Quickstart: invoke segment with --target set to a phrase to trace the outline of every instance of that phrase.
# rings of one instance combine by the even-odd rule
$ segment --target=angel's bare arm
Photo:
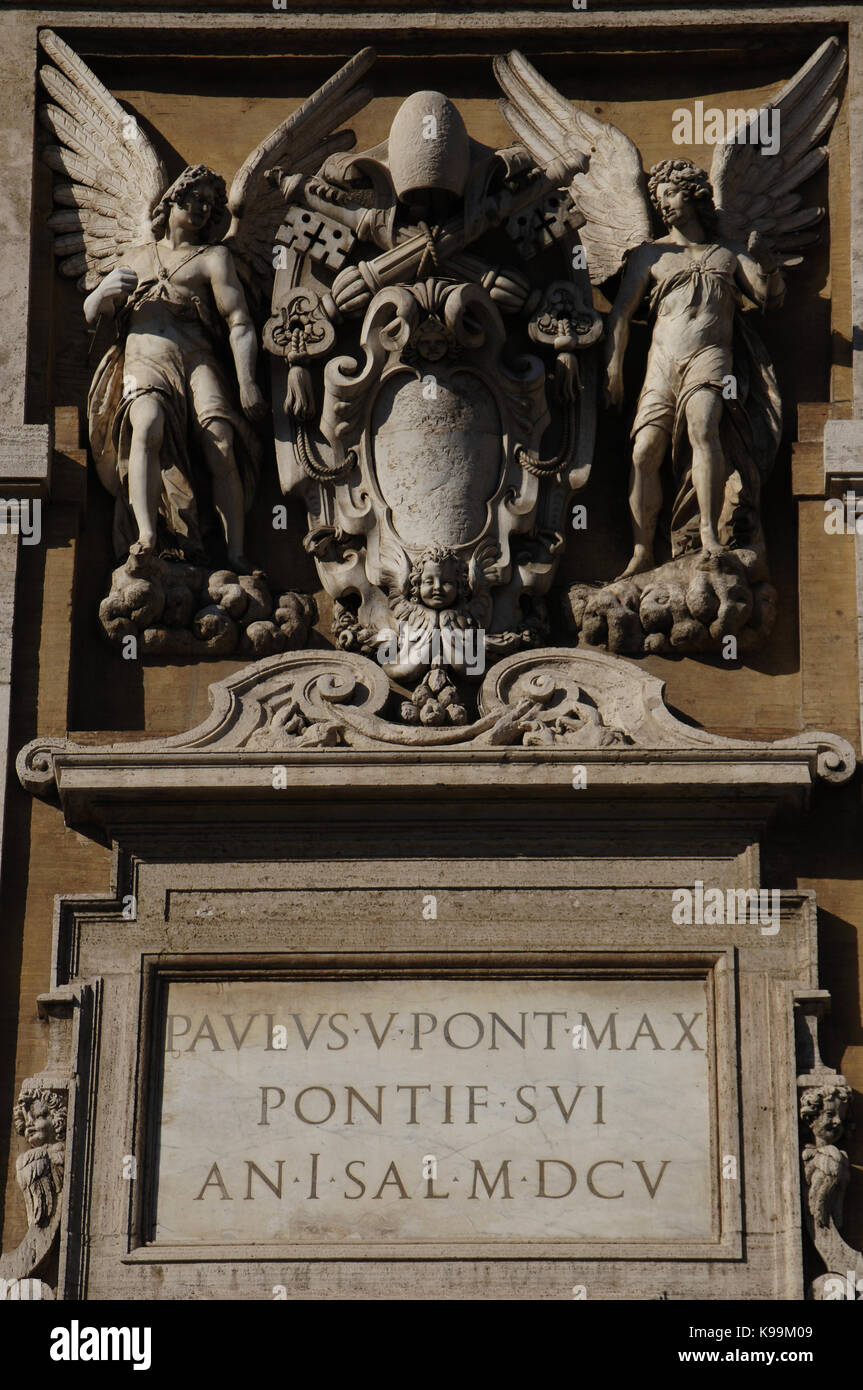
[[[609,405],[618,408],[622,405],[622,371],[632,318],[649,287],[654,250],[650,243],[644,243],[633,251],[629,258],[620,289],[606,326],[605,353],[607,376],[607,393]]]
[[[229,328],[230,344],[238,379],[241,401],[245,412],[263,403],[255,379],[257,356],[257,338],[244,293],[236,272],[231,254],[225,247],[214,247],[208,258],[210,282],[217,309]]]
[[[767,243],[755,234],[750,238],[747,251],[738,250],[736,279],[739,286],[747,296],[762,309],[781,308],[785,294],[785,281]]]
[[[96,323],[100,315],[110,308],[114,314],[119,304],[125,301],[136,288],[138,281],[137,273],[128,266],[117,266],[106,276],[84,301],[84,312],[87,323],[92,325]]]

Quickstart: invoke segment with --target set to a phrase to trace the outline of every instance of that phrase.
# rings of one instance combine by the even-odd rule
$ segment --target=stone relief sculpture
[[[574,181],[572,198],[586,220],[581,235],[587,249],[600,248],[590,264],[594,284],[604,282],[625,257],[625,272],[605,331],[605,403],[617,410],[624,405],[623,366],[631,319],[648,297],[652,343],[632,425],[632,465],[629,494],[635,550],[623,573],[611,585],[574,585],[567,599],[568,617],[580,640],[628,653],[721,650],[724,637],[733,636],[742,652],[756,649],[768,634],[775,616],[775,592],[770,584],[760,510],[762,484],[771,469],[782,431],[782,409],[774,368],[742,309],[748,303],[767,311],[781,306],[784,293],[783,268],[800,262],[798,251],[818,238],[813,229],[824,209],[804,206],[797,188],[825,162],[828,152],[821,144],[835,116],[846,57],[837,40],[829,39],[767,105],[781,123],[778,152],[763,153],[764,111],[741,113],[741,126],[716,146],[710,176],[686,159],[667,159],[652,167],[647,187],[631,173],[641,165],[633,146],[616,129],[574,108],[517,53],[495,65],[507,98],[505,113],[530,150],[537,152],[575,130],[591,131],[591,172],[604,163],[606,196],[596,201]],[[669,450],[674,481],[670,562],[657,567],[654,543],[663,496],[660,469]],[[653,239],[646,191],[666,230]],[[625,181],[628,212],[617,214]]]
[[[635,540],[634,555],[621,576],[626,578],[655,568],[654,541],[661,501],[659,473],[670,439],[680,481],[672,522],[672,547],[678,555],[700,550],[707,564],[735,541],[763,545],[758,514],[758,482],[751,474],[759,459],[771,461],[779,438],[781,406],[774,372],[739,309],[742,295],[763,307],[779,307],[785,294],[782,277],[763,233],[752,232],[745,251],[717,241],[718,217],[708,176],[687,160],[671,159],[652,167],[648,187],[668,234],[633,251],[609,322],[607,392],[612,405],[620,407],[623,397],[623,359],[631,316],[649,291],[654,322],[646,373],[632,426],[633,456],[630,502]],[[741,479],[731,510],[727,479],[736,467]],[[750,384],[746,402],[732,391],[736,381]],[[689,449],[686,462],[678,462],[683,448]]]
[[[47,1227],[56,1210],[63,1184],[67,1103],[67,1088],[61,1084],[52,1085],[43,1077],[26,1080],[22,1085],[14,1112],[14,1123],[17,1134],[24,1136],[30,1147],[16,1162],[16,1176],[23,1194],[30,1226]]]
[[[678,754],[686,764],[720,762],[737,756],[771,765],[788,758],[806,768],[805,777],[838,785],[849,780],[857,763],[852,745],[834,733],[809,730],[789,738],[765,742],[731,740],[681,721],[664,702],[665,682],[634,664],[588,646],[520,651],[497,662],[481,679],[474,716],[462,724],[436,719],[405,719],[401,697],[377,662],[357,652],[318,650],[287,652],[254,662],[211,687],[211,714],[191,732],[152,741],[113,745],[113,752],[187,756],[188,752],[269,754],[277,758],[297,752],[304,760],[313,749],[323,764],[344,750],[411,754],[502,749],[593,753],[611,750],[609,763],[621,768],[628,760]],[[35,796],[57,797],[57,775],[69,757],[76,768],[89,757],[88,746],[62,739],[38,738],[20,750],[16,764],[21,784]],[[434,667],[415,692],[420,700],[438,697],[447,673]],[[572,766],[559,764],[562,787],[571,787]]]
[[[802,1154],[803,1169],[808,1189],[808,1206],[815,1225],[820,1228],[828,1228],[832,1220],[841,1225],[844,1195],[849,1181],[850,1167],[847,1153],[836,1145],[845,1130],[852,1093],[850,1087],[838,1078],[807,1089],[800,1095],[800,1118],[810,1129],[814,1142],[803,1147]]]
[[[256,342],[254,328],[230,252],[222,245],[209,243],[208,232],[222,222],[228,198],[224,181],[204,165],[188,166],[163,195],[150,222],[152,237],[148,245],[125,247],[122,260],[85,299],[84,313],[91,324],[107,309],[114,313],[122,338],[104,357],[92,384],[89,402],[91,446],[100,474],[118,494],[116,526],[123,549],[140,556],[155,554],[160,523],[170,539],[181,540],[190,557],[203,558],[203,545],[189,465],[187,440],[190,423],[212,481],[213,499],[230,563],[239,574],[251,569],[243,554],[245,500],[256,480],[261,444],[247,423],[264,415],[267,406],[255,379]],[[235,408],[233,383],[227,382],[220,358],[221,328],[209,311],[211,301],[228,330],[243,415]]]
[[[811,1243],[827,1270],[810,1281],[809,1296],[816,1301],[857,1300],[863,1295],[863,1256],[846,1242],[841,1233],[844,1200],[851,1174],[849,1155],[840,1145],[854,1127],[851,1112],[853,1092],[845,1077],[824,1063],[820,1053],[819,1024],[829,1006],[829,996],[824,990],[802,991],[795,1000],[795,1013],[798,1063],[803,1068],[797,1079],[801,1141],[802,1197],[804,1221]]]
[[[25,1138],[29,1147],[16,1161],[16,1177],[24,1199],[28,1221],[28,1233],[16,1250],[0,1257],[0,1299],[53,1298],[54,1294],[50,1286],[39,1281],[34,1291],[32,1276],[42,1270],[53,1248],[60,1222],[60,1199],[63,1187],[66,1156],[66,1131],[68,1100],[68,1082],[44,1072],[22,1082],[13,1115],[15,1131]]]
[[[244,552],[244,519],[257,485],[263,444],[254,426],[268,411],[255,375],[259,343],[239,269],[253,286],[272,276],[273,191],[263,175],[270,159],[285,158],[296,169],[315,168],[329,151],[344,147],[345,136],[333,133],[333,124],[368,101],[368,91],[352,88],[364,63],[355,61],[268,136],[243,164],[228,191],[222,178],[204,165],[188,166],[172,184],[145,133],[63,41],[49,31],[42,34],[42,45],[55,65],[41,69],[41,80],[53,101],[41,109],[42,119],[60,143],[44,149],[43,159],[66,180],[55,187],[57,210],[51,220],[62,271],[90,291],[84,306],[89,323],[111,312],[119,335],[95,372],[88,403],[91,448],[99,477],[116,499],[114,539],[119,566],[100,614],[104,628],[115,639],[135,634],[152,655],[187,655],[201,647],[215,655],[235,649],[262,655],[304,641],[314,614],[312,604],[287,595],[275,603],[261,571],[254,571]],[[217,523],[216,549],[227,566],[209,563],[213,548],[204,523],[207,500]]]
[[[783,269],[798,262],[824,210],[803,206],[799,186],[823,164],[846,54],[829,39],[771,101],[717,147],[710,176],[686,159],[665,159],[645,176],[637,147],[620,130],[571,104],[516,51],[493,62],[514,144],[495,150],[471,138],[455,105],[439,91],[416,91],[401,106],[383,143],[357,152],[354,133],[340,127],[368,102],[373,49],[363,50],[259,144],[227,187],[203,164],[188,166],[172,184],[146,135],[66,44],[46,31],[43,119],[58,139],[42,155],[60,175],[53,223],[62,273],[80,277],[88,320],[112,313],[119,336],[96,370],[89,397],[90,440],[97,471],[115,498],[116,568],[100,619],[115,641],[134,634],[151,655],[266,654],[304,644],[317,612],[308,595],[275,596],[246,556],[245,518],[260,479],[267,407],[258,378],[260,345],[270,365],[276,462],[282,489],[307,507],[305,546],[333,603],[332,638],[340,648],[374,657],[388,676],[414,689],[401,708],[406,723],[463,724],[471,720],[476,676],[495,660],[554,640],[549,597],[564,549],[571,503],[589,479],[594,450],[600,351],[604,351],[606,405],[624,407],[623,369],[631,322],[647,298],[651,322],[650,352],[632,423],[632,558],[618,579],[571,586],[563,608],[579,642],[634,654],[720,651],[731,636],[742,654],[763,643],[776,615],[761,519],[761,496],[782,432],[782,409],[775,371],[744,307],[778,310],[784,295]],[[592,297],[624,272],[605,327]],[[659,562],[657,535],[664,501],[670,506],[670,559]],[[767,110],[782,120],[778,148],[763,152]],[[669,455],[673,496],[665,496],[661,469]]]
[[[817,1301],[844,1299],[859,1300],[863,1292],[863,1256],[846,1242],[841,1233],[844,1199],[851,1173],[849,1155],[839,1144],[851,1128],[850,1111],[853,1092],[842,1075],[823,1068],[823,1076],[805,1078],[817,1082],[800,1090],[799,1109],[802,1125],[810,1131],[813,1142],[803,1144],[801,1155],[804,1185],[804,1206],[809,1236],[828,1271],[812,1281],[811,1296]]]
[[[496,151],[471,139],[455,106],[441,92],[415,92],[397,111],[387,140],[373,149],[329,158],[315,176],[278,175],[286,206],[277,240],[285,251],[263,340],[274,361],[276,452],[283,489],[304,499],[310,523],[304,545],[315,557],[322,583],[334,600],[334,637],[341,648],[373,655],[394,679],[415,680],[434,670],[434,693],[423,684],[404,708],[407,721],[466,723],[468,716],[449,678],[472,673],[478,633],[491,660],[548,640],[549,620],[545,599],[563,549],[568,501],[587,481],[593,447],[594,395],[579,369],[602,330],[587,276],[575,255],[581,219],[565,189],[588,165],[584,141],[568,140],[537,153],[520,146]]]
[[[100,615],[110,637],[136,636],[150,655],[243,654],[262,659],[218,687],[212,715],[199,729],[152,745],[156,756],[189,750],[328,757],[328,750],[576,753],[729,755],[730,742],[673,718],[656,678],[601,652],[716,651],[729,634],[750,651],[768,636],[775,608],[761,521],[761,494],[782,430],[776,373],[741,307],[780,308],[793,251],[809,242],[823,210],[802,207],[798,186],[824,162],[845,56],[830,39],[770,104],[784,116],[786,145],[768,160],[753,142],[720,146],[710,176],[687,160],[662,160],[645,180],[637,147],[618,130],[571,105],[516,52],[494,63],[515,144],[499,151],[472,141],[456,108],[441,92],[417,92],[402,105],[383,144],[355,153],[353,133],[339,129],[372,95],[360,82],[375,58],[365,49],[251,153],[230,187],[206,164],[190,165],[172,183],[147,138],[66,44],[47,32],[44,119],[58,140],[43,156],[62,177],[53,221],[62,273],[80,278],[88,320],[112,314],[119,338],[100,363],[88,399],[93,461],[115,500],[117,567]],[[632,559],[616,581],[572,587],[565,601],[580,650],[554,646],[549,597],[564,549],[569,507],[591,474],[602,323],[591,292],[624,270],[605,334],[606,404],[621,408],[629,323],[647,296],[653,317],[650,352],[632,426]],[[272,369],[275,451],[281,485],[308,509],[306,544],[334,606],[334,652],[280,653],[304,645],[316,608],[305,594],[274,595],[246,555],[245,522],[263,467],[266,402],[258,380],[261,346]],[[65,1160],[66,1084],[46,1076],[23,1083],[15,1125],[31,1147],[16,1164],[30,1231],[0,1273],[37,1268],[57,1230]],[[856,1256],[837,1234],[850,1165],[841,1141],[852,1093],[836,1074],[802,1091],[800,1116],[812,1133],[801,1154],[810,1232],[829,1270]],[[743,749],[770,758],[783,749],[807,754],[828,781],[847,781],[855,763],[848,743],[818,732]],[[21,750],[22,781],[43,796],[53,785],[55,759],[92,753],[54,739]],[[670,451],[672,470],[671,560],[656,564],[662,463]],[[654,238],[651,206],[667,229]]]

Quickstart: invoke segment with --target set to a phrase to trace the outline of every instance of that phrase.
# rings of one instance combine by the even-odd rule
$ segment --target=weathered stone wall
[[[765,498],[765,529],[780,600],[780,621],[765,652],[737,668],[716,660],[645,658],[643,667],[667,681],[669,703],[687,719],[724,736],[769,740],[814,727],[843,735],[860,751],[855,538],[826,535],[821,438],[825,421],[863,415],[863,400],[852,395],[852,216],[861,197],[850,172],[860,162],[860,35],[853,7],[833,5],[700,13],[675,7],[592,5],[588,17],[554,13],[530,2],[492,16],[457,5],[418,41],[410,20],[429,21],[418,5],[401,3],[382,21],[370,13],[328,24],[326,3],[285,19],[237,0],[235,23],[219,4],[200,14],[150,4],[143,23],[127,28],[122,4],[68,15],[10,8],[0,18],[0,124],[6,132],[0,212],[4,263],[0,275],[0,425],[50,425],[54,432],[53,473],[41,547],[19,547],[16,567],[0,557],[4,602],[15,592],[9,749],[13,753],[37,733],[99,743],[180,732],[205,718],[208,685],[244,665],[242,660],[175,667],[127,663],[103,641],[95,612],[110,566],[110,501],[87,463],[77,423],[102,338],[91,349],[76,289],[56,278],[45,219],[50,209],[50,173],[33,161],[36,29],[47,22],[65,36],[159,143],[169,167],[203,160],[229,178],[260,137],[363,41],[375,43],[383,56],[374,77],[377,99],[355,122],[360,147],[382,140],[400,100],[420,83],[445,90],[458,104],[473,136],[495,146],[509,143],[509,132],[498,111],[488,55],[518,44],[561,90],[636,138],[647,165],[671,153],[671,111],[699,96],[720,107],[750,105],[777,87],[824,37],[854,23],[851,78],[831,139],[830,169],[818,177],[813,199],[829,206],[829,237],[790,279],[782,318],[763,327],[787,400],[797,402]],[[109,848],[64,827],[60,813],[25,794],[9,770],[0,895],[0,1116],[8,1116],[17,1083],[44,1063],[44,1026],[36,1018],[35,997],[49,986],[54,895],[107,894],[111,869]],[[863,925],[863,818],[857,781],[843,788],[818,790],[808,816],[777,825],[762,846],[763,883],[816,890],[822,982],[835,1003],[824,1035],[826,1058],[863,1092],[859,940]],[[565,578],[617,573],[628,552],[626,427],[610,418],[601,424],[593,481],[585,498],[592,525],[570,541]],[[250,522],[249,548],[279,587],[315,588],[314,569],[298,546],[305,520],[296,509],[288,547],[268,523],[279,494],[272,459]],[[9,1169],[2,1247],[13,1247],[25,1229],[6,1123],[0,1123],[0,1170]],[[846,1236],[863,1244],[863,1171],[857,1166],[846,1206]],[[633,381],[645,351],[645,334],[633,336]],[[709,166],[710,149],[686,151]]]

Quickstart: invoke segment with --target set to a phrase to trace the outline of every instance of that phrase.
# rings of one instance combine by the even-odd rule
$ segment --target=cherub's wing
[[[846,53],[836,38],[828,38],[776,96],[730,133],[729,139],[715,147],[710,173],[723,236],[745,242],[752,231],[762,232],[785,266],[799,264],[802,258],[794,253],[819,239],[814,226],[825,215],[822,207],[801,207],[802,197],[797,188],[823,165],[829,156],[826,146],[818,143],[827,137],[840,102],[837,93],[846,65]],[[778,128],[778,152],[762,153],[761,132],[770,140],[772,129]],[[778,112],[775,117],[761,113]]]
[[[480,592],[487,591],[494,580],[499,578],[497,563],[500,557],[500,545],[495,541],[488,538],[477,546],[472,555],[469,564],[469,578],[471,593],[476,594]]]
[[[90,290],[122,259],[124,248],[152,241],[150,218],[168,183],[165,168],[137,121],[115,99],[73,50],[51,30],[42,30],[39,41],[55,66],[42,66],[39,77],[51,100],[40,108],[40,119],[60,142],[42,150],[43,161],[65,180],[54,184],[56,210],[48,221],[56,235],[54,249],[62,276],[76,277],[79,289]]]
[[[345,64],[341,69],[268,135],[246,159],[232,182],[228,203],[233,220],[225,240],[230,248],[249,261],[257,272],[272,276],[274,238],[287,210],[283,194],[266,177],[267,171],[278,166],[291,173],[315,173],[330,153],[354,148],[355,136],[351,130],[337,128],[364,107],[372,97],[371,88],[356,85],[374,64],[376,51],[367,46]]]
[[[59,1193],[63,1188],[65,1169],[65,1144],[59,1143],[51,1146],[51,1173],[55,1193]]]
[[[410,576],[410,562],[403,548],[392,538],[385,534],[380,538],[377,565],[381,584],[392,594],[407,594]]]
[[[47,1225],[54,1210],[58,1189],[55,1184],[49,1148],[30,1151],[26,1156],[26,1162],[19,1166],[19,1182],[22,1188],[31,1224],[42,1227]]]
[[[829,1225],[836,1192],[841,1186],[849,1165],[847,1154],[834,1146],[822,1150],[809,1144],[803,1151],[804,1172],[809,1186],[809,1208],[818,1225],[825,1227]]]
[[[494,72],[505,98],[498,104],[509,126],[541,167],[546,167],[556,158],[577,151],[589,157],[588,171],[575,175],[569,187],[570,197],[586,220],[580,232],[592,284],[600,285],[618,271],[628,251],[652,237],[652,221],[640,153],[632,141],[617,128],[572,105],[515,49],[508,56],[494,59]]]

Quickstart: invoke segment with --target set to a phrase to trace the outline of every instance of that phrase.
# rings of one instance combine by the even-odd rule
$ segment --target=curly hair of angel
[[[458,593],[460,601],[469,596],[470,588],[468,565],[450,548],[437,546],[426,549],[412,567],[409,578],[409,596],[415,601],[419,600],[423,569],[426,563],[436,563],[453,562],[457,570]]]
[[[171,204],[179,204],[191,190],[203,184],[209,185],[213,191],[213,207],[206,229],[206,240],[219,240],[224,231],[227,207],[227,189],[224,179],[204,164],[188,165],[165,192],[153,212],[151,220],[151,229],[157,238],[162,236],[167,228]]]
[[[806,1088],[800,1097],[800,1116],[806,1123],[819,1115],[829,1100],[838,1100],[846,1106],[850,1105],[853,1095],[851,1088],[842,1084],[829,1084],[821,1086]]]
[[[697,215],[708,235],[715,235],[718,225],[718,214],[714,203],[713,190],[708,174],[693,162],[681,159],[668,159],[655,164],[649,171],[648,190],[652,205],[661,216],[661,210],[658,198],[658,189],[662,183],[673,183],[694,203]]]
[[[65,1137],[67,1108],[67,1096],[53,1087],[47,1086],[31,1086],[23,1089],[13,1110],[13,1123],[17,1134],[24,1135],[27,1109],[31,1101],[38,1100],[46,1104],[56,1133],[59,1139]]]

